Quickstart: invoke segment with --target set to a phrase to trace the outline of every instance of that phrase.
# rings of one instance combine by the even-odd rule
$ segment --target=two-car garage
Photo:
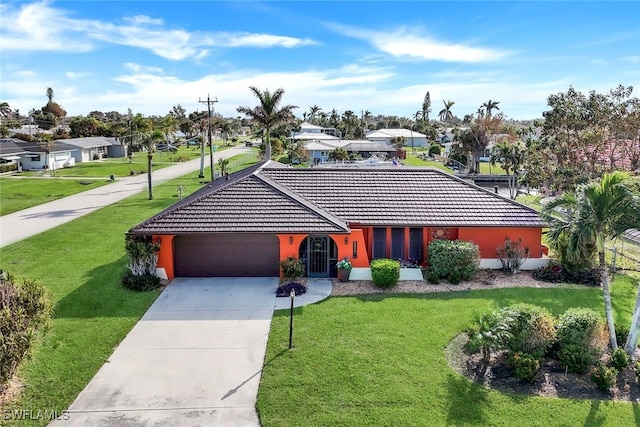
[[[279,277],[279,239],[275,234],[267,233],[203,233],[201,234],[186,234],[176,235],[174,239],[174,268],[176,277]]]

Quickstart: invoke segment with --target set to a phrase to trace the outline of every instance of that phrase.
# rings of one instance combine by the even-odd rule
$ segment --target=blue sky
[[[85,115],[94,110],[163,115],[179,103],[189,112],[205,108],[198,98],[217,96],[216,111],[226,116],[237,116],[236,106],[257,104],[247,87],[285,90],[284,103],[298,106],[298,116],[315,104],[328,112],[332,109],[410,117],[420,108],[426,91],[430,92],[434,117],[447,99],[455,102],[452,112],[459,117],[475,112],[482,103],[494,99],[509,118],[522,119],[542,117],[548,95],[567,91],[571,86],[585,93],[593,89],[604,94],[620,84],[635,87],[634,96],[640,96],[640,2],[499,2],[271,1],[52,1],[34,2],[4,0],[0,5],[0,99],[23,114],[46,103],[46,87],[54,88],[55,99],[71,115]]]

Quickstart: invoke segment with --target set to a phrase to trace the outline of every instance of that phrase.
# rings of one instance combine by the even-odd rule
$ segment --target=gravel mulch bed
[[[511,275],[501,271],[491,270],[481,270],[473,281],[463,282],[457,285],[453,285],[443,281],[439,284],[431,284],[425,281],[401,281],[394,287],[390,289],[380,289],[374,286],[371,281],[358,281],[340,282],[336,279],[333,280],[332,296],[355,295],[363,294],[406,293],[419,293],[440,292],[503,288],[523,287],[546,288],[558,287],[559,284],[540,281],[533,278],[531,271],[523,271],[515,275]]]

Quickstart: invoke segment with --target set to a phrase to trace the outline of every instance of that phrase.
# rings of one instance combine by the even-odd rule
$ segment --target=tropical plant
[[[529,257],[530,251],[528,247],[522,246],[522,239],[520,238],[516,241],[512,241],[509,237],[505,237],[505,243],[497,248],[497,254],[502,264],[503,270],[510,272],[511,274],[515,274],[519,272],[523,264]]]
[[[497,109],[495,110],[499,110],[501,109],[497,106],[500,102],[496,101],[492,101],[490,98],[490,100],[482,104],[481,109],[481,110],[485,112],[488,117],[492,117],[492,110]]]
[[[218,161],[218,168],[219,166],[221,176],[225,176],[227,174],[229,167],[229,159],[223,158],[219,158]]]
[[[503,349],[510,338],[511,340],[511,326],[514,322],[513,312],[508,306],[498,311],[495,310],[478,315],[470,327],[465,331],[469,339],[468,346],[472,352],[479,351],[483,360],[488,362],[492,351]]]
[[[336,147],[334,150],[330,151],[328,155],[329,159],[335,160],[338,161],[344,161],[349,160],[349,155],[347,151],[342,147]]]
[[[249,88],[254,95],[258,98],[260,104],[253,108],[245,106],[238,107],[237,112],[245,115],[258,124],[264,131],[265,156],[266,160],[271,160],[271,132],[274,127],[280,124],[292,122],[295,118],[292,112],[298,106],[288,105],[279,108],[285,90],[281,88],[272,93],[268,90],[262,91],[253,86]]]
[[[525,157],[525,149],[518,141],[508,138],[495,143],[491,150],[490,162],[493,165],[500,161],[501,167],[505,171],[508,181],[511,199],[515,200],[518,194],[519,184],[519,178]]]
[[[348,257],[344,257],[344,258],[336,263],[336,268],[339,269],[351,270],[353,267],[352,268],[352,263],[350,262]]]
[[[305,275],[306,271],[306,267],[303,261],[293,256],[289,256],[279,262],[282,272],[283,276],[286,280],[288,282],[294,281]]]
[[[450,100],[444,101],[443,99],[444,108],[439,112],[438,116],[440,120],[446,124],[448,124],[451,119],[453,118],[453,113],[452,115],[451,109],[455,103],[455,102]]]
[[[605,260],[605,241],[619,236],[630,228],[640,228],[640,185],[637,179],[625,172],[618,171],[606,174],[598,181],[594,181],[587,185],[579,187],[575,193],[566,193],[558,197],[545,206],[542,211],[542,218],[551,223],[548,239],[552,248],[557,247],[559,242],[566,241],[569,256],[582,257],[589,257],[593,246],[597,252],[604,299],[606,317],[609,330],[611,349],[618,349],[613,315],[608,273]],[[625,349],[631,354],[635,348],[635,344]],[[562,217],[557,216],[557,209],[562,209]]]

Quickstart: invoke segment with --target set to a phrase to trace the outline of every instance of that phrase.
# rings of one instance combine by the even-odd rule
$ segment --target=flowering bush
[[[352,269],[352,265],[347,256],[341,260],[337,262],[336,267],[338,269],[343,269],[350,270]]]

